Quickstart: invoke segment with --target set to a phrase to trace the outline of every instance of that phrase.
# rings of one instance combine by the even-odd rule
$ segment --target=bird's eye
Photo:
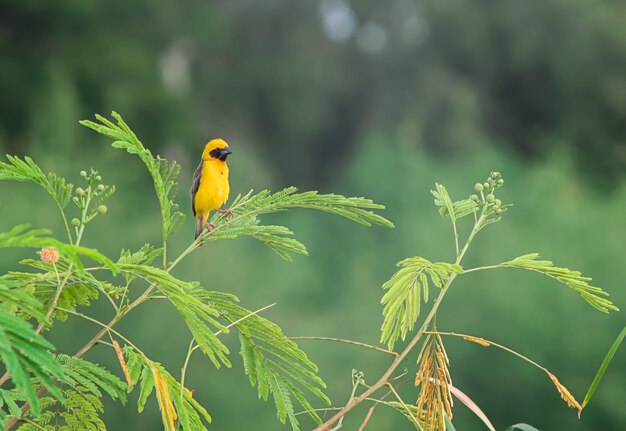
[[[215,148],[217,149],[214,149],[209,153],[212,158],[219,159],[221,156],[221,149],[219,148]]]

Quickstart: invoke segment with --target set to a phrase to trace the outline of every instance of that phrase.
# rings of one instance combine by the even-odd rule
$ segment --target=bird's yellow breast
[[[209,160],[203,162],[200,185],[194,199],[194,203],[197,215],[207,216],[209,212],[219,208],[227,201],[230,190],[228,177],[229,173],[228,167],[225,162],[217,160]]]

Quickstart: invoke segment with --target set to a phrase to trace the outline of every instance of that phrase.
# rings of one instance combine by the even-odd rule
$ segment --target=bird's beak
[[[219,160],[224,161],[227,159],[228,155],[232,154],[232,150],[228,147],[227,147],[220,150],[220,155]]]

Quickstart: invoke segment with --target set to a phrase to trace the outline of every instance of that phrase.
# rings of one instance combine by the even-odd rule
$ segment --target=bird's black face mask
[[[225,148],[217,148],[213,150],[209,153],[211,157],[222,161],[226,161],[228,155],[232,154],[232,150],[227,147],[223,147]]]

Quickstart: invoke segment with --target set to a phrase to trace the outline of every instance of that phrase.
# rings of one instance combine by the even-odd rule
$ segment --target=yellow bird
[[[202,159],[194,174],[191,192],[193,213],[197,220],[195,235],[196,240],[205,226],[210,232],[214,226],[208,222],[209,213],[214,210],[219,212],[232,214],[232,210],[221,210],[220,208],[227,200],[230,192],[229,181],[229,169],[226,162],[227,158],[232,152],[227,143],[221,139],[212,139],[206,145],[202,154]]]

